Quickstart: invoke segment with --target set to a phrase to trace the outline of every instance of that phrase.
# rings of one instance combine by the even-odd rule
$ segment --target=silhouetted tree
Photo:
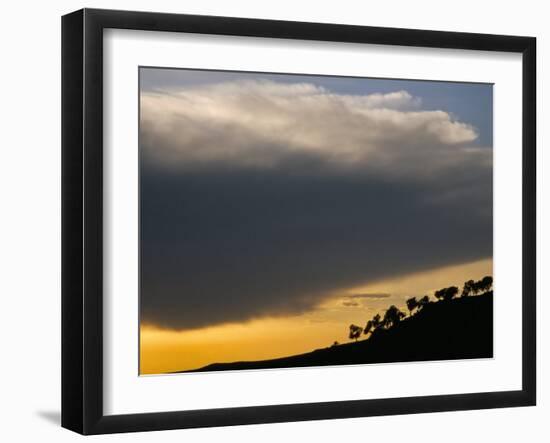
[[[457,296],[459,292],[459,288],[455,286],[448,287],[445,295],[445,301],[450,300]]]
[[[476,286],[476,282],[475,284],[474,280],[469,280],[464,283],[464,284],[461,296],[464,297],[468,296],[474,293],[475,288]]]
[[[380,314],[377,314],[373,317],[372,322],[372,328],[376,330],[382,326],[382,322]]]
[[[418,309],[424,309],[430,302],[429,297],[428,295],[424,295],[418,302]]]
[[[419,307],[416,297],[412,297],[406,300],[407,309],[409,310],[410,316],[412,316],[412,311],[417,308]]]
[[[351,324],[349,327],[349,337],[352,341],[354,338],[355,342],[361,336],[363,329],[363,328],[354,324]]]
[[[458,287],[454,286],[452,286],[447,288],[443,288],[439,290],[434,293],[435,297],[439,300],[448,301],[452,300],[458,293]]]
[[[373,326],[373,322],[374,321],[370,320],[368,321],[367,321],[366,325],[363,331],[363,334],[366,335],[370,332],[372,331]]]
[[[334,347],[339,346],[339,342],[338,341],[334,341],[332,345],[330,346]]]
[[[388,329],[397,325],[405,315],[403,312],[398,309],[395,305],[391,305],[387,310],[382,321],[384,326]]]
[[[486,276],[476,283],[476,286],[479,292],[485,292],[489,291],[492,287],[493,282],[493,278],[490,276]]]

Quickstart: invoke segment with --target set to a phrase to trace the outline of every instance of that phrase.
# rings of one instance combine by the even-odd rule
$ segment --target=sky
[[[492,85],[484,84],[144,68],[140,68],[140,264],[141,374],[158,373],[196,368],[214,362],[270,358],[308,351],[345,338],[350,321],[365,322],[368,316],[392,304],[403,305],[406,297],[423,295],[437,288],[492,274]]]

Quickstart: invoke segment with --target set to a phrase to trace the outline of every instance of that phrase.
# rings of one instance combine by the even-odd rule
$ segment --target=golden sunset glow
[[[492,275],[492,258],[464,264],[449,266],[427,271],[410,274],[338,291],[330,295],[317,307],[306,313],[285,317],[258,318],[247,322],[225,324],[197,329],[177,331],[142,324],[140,342],[140,374],[156,374],[196,369],[212,363],[268,359],[302,353],[329,346],[335,341],[342,343],[348,341],[348,327],[350,323],[362,325],[377,312],[383,312],[390,304],[394,304],[406,311],[405,300],[413,296],[433,295],[434,290],[451,285],[462,287],[463,282],[470,279],[478,279],[486,275]]]

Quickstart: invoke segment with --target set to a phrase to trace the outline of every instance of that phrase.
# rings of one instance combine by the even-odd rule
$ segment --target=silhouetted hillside
[[[390,329],[377,330],[367,339],[353,343],[342,344],[298,355],[268,360],[227,363],[215,363],[196,370],[187,372],[256,369],[377,363],[460,359],[489,358],[493,356],[493,295],[492,291],[482,295],[471,297],[463,297],[450,300],[430,303],[414,316],[405,319]]]

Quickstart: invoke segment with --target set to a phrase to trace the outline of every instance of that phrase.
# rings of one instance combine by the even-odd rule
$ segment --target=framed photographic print
[[[84,9],[62,17],[62,159],[63,163],[62,426],[83,434],[93,434],[535,405],[536,394],[535,285],[535,78],[536,42],[534,38],[235,18]]]

